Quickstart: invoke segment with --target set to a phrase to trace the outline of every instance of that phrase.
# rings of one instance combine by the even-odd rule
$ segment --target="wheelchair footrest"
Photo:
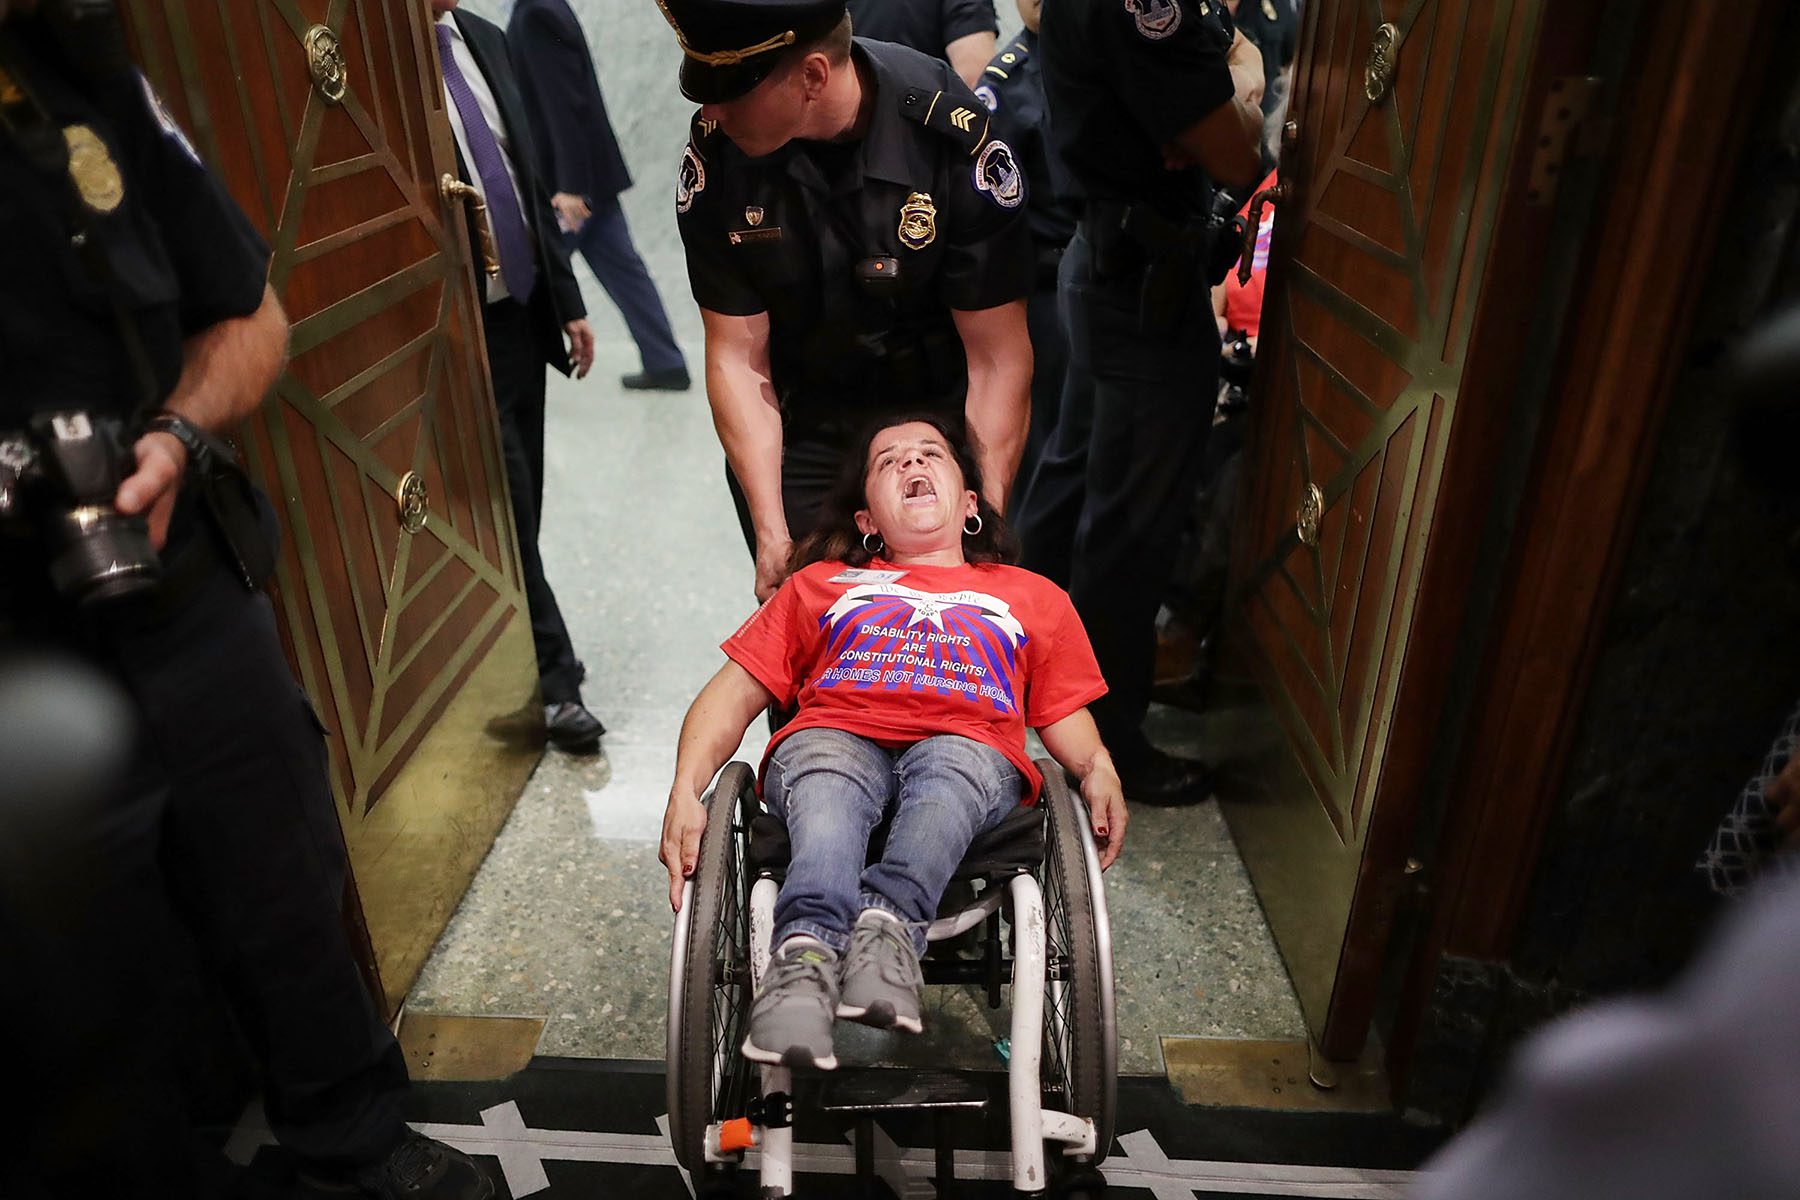
[[[852,1114],[878,1114],[916,1111],[961,1110],[985,1110],[989,1102],[989,1091],[982,1083],[949,1072],[925,1072],[907,1073],[888,1070],[868,1073],[838,1073],[826,1083],[822,1092],[820,1109],[826,1112]]]

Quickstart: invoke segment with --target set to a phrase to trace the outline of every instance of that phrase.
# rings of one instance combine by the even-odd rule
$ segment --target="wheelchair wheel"
[[[752,997],[746,807],[754,804],[754,772],[743,763],[731,763],[723,771],[704,800],[709,816],[675,934],[668,1027],[668,1097],[671,1139],[677,1159],[700,1182],[706,1172],[705,1137],[709,1123],[743,1115],[755,1084],[753,1070],[740,1053]]]
[[[1047,928],[1044,1083],[1059,1108],[1095,1122],[1097,1138],[1096,1166],[1108,1156],[1114,1133],[1117,1075],[1111,942],[1099,864],[1085,804],[1071,792],[1059,767],[1045,762],[1044,802],[1048,824],[1042,878]]]

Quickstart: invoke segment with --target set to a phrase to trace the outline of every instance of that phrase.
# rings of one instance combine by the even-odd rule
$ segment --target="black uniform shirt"
[[[847,8],[852,18],[852,29],[857,36],[904,45],[944,61],[946,46],[962,37],[978,33],[997,33],[998,25],[993,0],[848,0]]]
[[[772,379],[787,416],[803,413],[814,427],[835,417],[853,427],[875,412],[924,407],[959,410],[966,387],[966,363],[950,310],[979,311],[1026,297],[1033,285],[1033,257],[1025,211],[1027,185],[1007,143],[989,133],[990,114],[946,65],[907,48],[857,38],[852,52],[875,93],[869,126],[860,141],[833,144],[795,140],[772,155],[751,160],[711,124],[696,117],[677,181],[677,210],[693,295],[701,307],[728,315],[770,314]]]
[[[1216,108],[1232,100],[1235,88],[1225,59],[1234,35],[1222,0],[1045,0],[1040,23],[1040,46],[1054,147],[1071,174],[1074,191],[1084,198],[1151,203],[1173,218],[1203,215],[1211,196],[1210,183],[1197,167],[1173,172],[1164,167],[1162,147]]]
[[[1048,119],[1040,59],[1037,54],[1038,34],[1022,29],[1017,39],[997,51],[974,90],[994,115],[996,131],[1012,145],[1031,185],[1027,211],[1034,241],[1040,249],[1062,249],[1073,236],[1079,209],[1072,199],[1066,172],[1050,150]]]
[[[225,318],[248,315],[261,304],[269,255],[265,243],[216,179],[204,168],[181,131],[140,77],[125,78],[96,95],[75,85],[60,56],[30,20],[10,26],[29,60],[17,65],[57,126],[87,125],[100,138],[123,179],[123,198],[110,214],[86,213],[87,233],[100,244],[126,307],[132,311],[153,367],[157,404],[172,391],[180,373],[183,339]],[[0,241],[7,269],[0,271],[0,426],[10,426],[30,412],[72,408],[127,417],[145,403],[106,290],[71,243],[68,212],[55,190],[4,133],[0,133]]]

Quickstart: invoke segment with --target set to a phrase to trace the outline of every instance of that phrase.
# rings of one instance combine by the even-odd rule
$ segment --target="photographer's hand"
[[[138,470],[121,484],[114,503],[120,513],[128,516],[147,512],[151,544],[158,552],[163,548],[174,506],[187,465],[187,450],[179,440],[169,433],[157,431],[146,434],[136,442],[134,448]]]

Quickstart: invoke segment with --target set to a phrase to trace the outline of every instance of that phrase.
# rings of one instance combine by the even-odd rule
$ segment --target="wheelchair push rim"
[[[1060,770],[1047,763],[1043,796],[1049,826],[1041,882],[1045,905],[1047,978],[1044,1012],[1044,1084],[1052,1105],[1093,1121],[1096,1129],[1096,1166],[1107,1157],[1113,1139],[1117,1081],[1117,1050],[1110,929],[1099,863],[1086,805],[1070,791]]]
[[[751,984],[746,802],[754,803],[754,774],[744,763],[727,765],[703,801],[709,813],[694,872],[685,887],[682,911],[676,922],[672,959],[667,1055],[670,1135],[678,1162],[698,1178],[706,1168],[706,1137],[709,1124],[743,1114],[753,1085],[751,1069],[739,1053],[750,1009]]]

